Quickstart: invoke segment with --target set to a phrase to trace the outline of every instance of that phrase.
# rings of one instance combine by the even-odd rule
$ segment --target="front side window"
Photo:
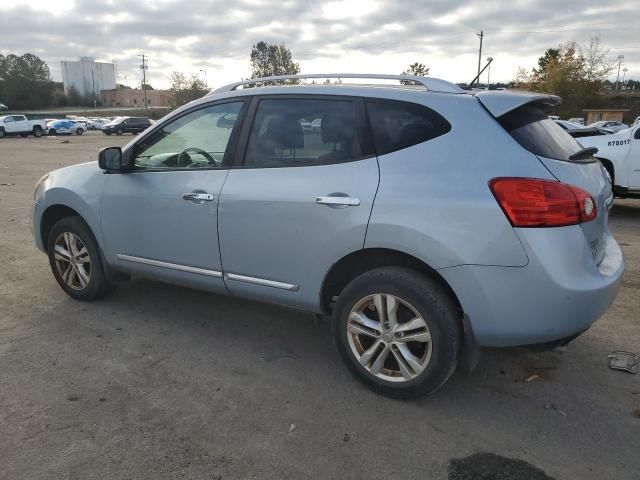
[[[356,104],[351,100],[294,99],[296,98],[260,100],[249,138],[245,159],[245,166],[264,168],[330,164],[353,160],[362,157],[361,148],[357,130],[356,113]]]
[[[234,102],[203,108],[185,115],[167,124],[144,139],[136,147],[134,170],[221,168],[225,152],[234,126],[244,102]]]
[[[13,117],[9,116],[7,116],[4,121],[4,123],[10,123],[14,122]]]
[[[436,112],[424,106],[408,102],[384,100],[367,102],[367,108],[372,135],[378,156],[383,155],[424,142],[445,134],[451,130],[451,126],[447,120]]]

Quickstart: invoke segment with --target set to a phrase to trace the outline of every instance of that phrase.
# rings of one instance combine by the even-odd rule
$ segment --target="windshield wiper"
[[[573,154],[569,157],[569,160],[577,160],[586,159],[593,155],[594,155],[598,152],[598,148],[594,147],[586,147]]]

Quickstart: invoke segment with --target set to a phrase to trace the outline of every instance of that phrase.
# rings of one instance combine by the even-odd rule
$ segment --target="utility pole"
[[[147,92],[146,75],[146,70],[148,69],[147,58],[144,54],[140,54],[142,55],[137,55],[142,58],[141,59],[141,63],[140,67],[142,71],[143,75],[143,81],[142,86],[144,94],[144,107],[146,111],[148,108]]]
[[[628,70],[629,69],[625,67],[623,70],[623,71],[622,88],[625,89],[625,80],[626,74]]]
[[[616,84],[616,89],[619,90],[620,88],[619,79],[620,75],[620,71],[621,63],[624,58],[624,57],[621,53],[617,58],[618,62],[619,62],[617,75]]]
[[[481,32],[477,34],[480,40],[479,48],[478,63],[478,68],[477,72],[479,76],[481,69],[482,45],[483,45],[483,40],[484,34],[482,29]]]

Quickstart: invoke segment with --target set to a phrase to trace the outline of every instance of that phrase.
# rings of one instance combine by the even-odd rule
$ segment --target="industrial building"
[[[100,98],[103,106],[145,107],[145,93],[142,89],[120,88],[115,89],[105,89],[100,92]],[[173,94],[170,90],[146,90],[147,107],[170,107],[175,106],[175,98]]]
[[[65,94],[69,94],[69,90],[72,86],[83,96],[93,95],[98,96],[102,90],[116,89],[116,84],[115,67],[113,63],[97,62],[91,57],[80,57],[79,61],[61,61],[64,88]]]

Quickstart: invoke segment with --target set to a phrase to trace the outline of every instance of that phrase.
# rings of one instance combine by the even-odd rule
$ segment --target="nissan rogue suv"
[[[341,79],[374,77],[376,84],[299,84],[302,78],[325,78],[331,75],[311,75],[248,80],[224,87],[176,110],[125,146],[102,149],[99,160],[50,172],[37,183],[33,208],[33,229],[36,246],[48,255],[53,275],[67,295],[80,300],[94,300],[134,274],[223,294],[274,303],[331,317],[333,338],[348,368],[370,388],[393,397],[406,398],[434,392],[459,366],[474,367],[480,347],[564,344],[584,331],[608,309],[616,296],[623,271],[623,256],[606,223],[613,200],[610,178],[589,147],[585,149],[546,116],[561,100],[551,95],[487,91],[467,92],[448,82],[431,78],[387,75],[338,74]]]

